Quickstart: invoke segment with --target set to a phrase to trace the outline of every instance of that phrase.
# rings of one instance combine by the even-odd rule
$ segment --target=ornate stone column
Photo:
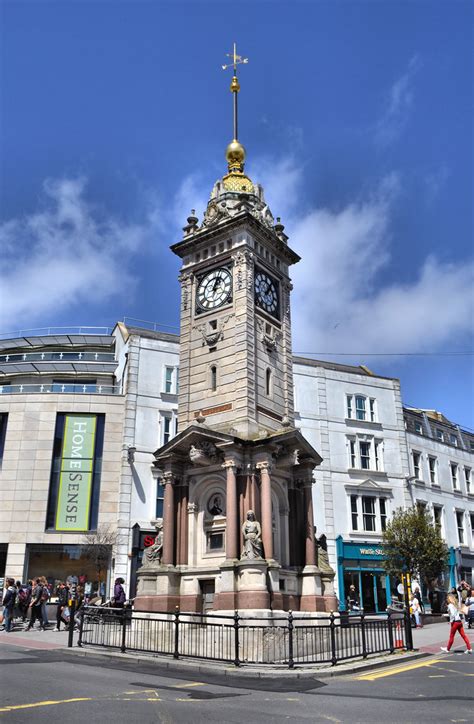
[[[174,489],[174,475],[170,472],[165,472],[162,477],[162,481],[164,488],[164,505],[163,528],[163,552],[162,563],[166,565],[174,565],[174,544],[175,522]]]
[[[233,459],[229,459],[224,462],[222,466],[226,471],[226,560],[238,559],[238,521],[239,517],[238,512],[237,480],[236,471],[237,466]]]
[[[305,566],[311,565],[312,566],[316,565],[315,539],[314,536],[314,520],[312,494],[312,479],[303,481],[304,504],[306,516],[305,525],[306,530],[305,547]]]
[[[257,463],[256,467],[260,471],[261,479],[261,489],[262,539],[265,558],[268,560],[272,560],[274,556],[273,545],[272,506],[271,485],[271,479],[270,475],[271,469],[271,463],[267,461]]]

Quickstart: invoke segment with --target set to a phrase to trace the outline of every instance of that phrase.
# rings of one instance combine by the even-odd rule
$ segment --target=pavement
[[[403,661],[394,656],[389,667],[385,664],[364,672],[353,669],[336,678],[324,678],[319,670],[303,678],[286,671],[264,678],[245,676],[236,668],[233,676],[225,676],[223,665],[217,665],[214,671],[205,673],[187,664],[174,672],[164,668],[162,658],[139,661],[120,655],[109,657],[83,656],[80,649],[64,649],[67,633],[18,632],[8,634],[0,633],[0,665],[1,679],[0,718],[11,723],[30,721],[52,724],[79,724],[93,720],[117,723],[135,721],[145,724],[264,724],[287,722],[298,724],[417,724],[456,722],[474,723],[474,657],[464,655],[458,642],[452,654],[421,652],[424,658]],[[446,643],[448,625],[440,625],[414,631],[416,643],[422,650]]]

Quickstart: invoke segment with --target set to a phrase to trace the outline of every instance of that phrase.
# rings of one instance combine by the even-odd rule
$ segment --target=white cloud
[[[2,251],[0,270],[1,305],[0,310],[0,331],[10,331],[44,321],[55,314],[58,309],[65,310],[81,303],[102,302],[120,293],[126,288],[128,295],[135,281],[124,262],[139,249],[150,230],[150,221],[145,225],[127,223],[102,211],[88,203],[84,197],[86,182],[82,179],[47,180],[44,185],[44,206],[42,211],[8,221],[0,225],[0,244]]]
[[[421,66],[419,55],[415,55],[411,59],[406,70],[392,85],[385,103],[385,108],[375,128],[375,140],[377,144],[382,147],[388,146],[400,136],[407,124],[414,100],[414,93],[413,86],[415,77]]]
[[[303,259],[290,270],[294,285],[293,300],[293,350],[300,353],[356,353],[370,353],[439,351],[471,334],[473,322],[473,265],[463,260],[452,264],[440,262],[435,256],[428,257],[407,283],[398,280],[381,283],[381,273],[386,281],[390,276],[391,251],[397,247],[397,240],[392,233],[392,218],[401,183],[395,173],[381,181],[375,192],[340,209],[315,208],[302,215],[296,213],[296,204],[292,205],[289,216],[283,219],[290,234],[290,243]],[[280,197],[282,180],[270,178],[265,191],[275,214],[272,199]],[[294,170],[291,188],[297,188],[301,185],[302,173]]]

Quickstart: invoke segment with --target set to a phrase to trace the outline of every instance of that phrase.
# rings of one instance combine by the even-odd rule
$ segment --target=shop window
[[[8,417],[8,413],[0,413],[0,462],[2,461],[3,457],[5,442],[6,433]]]
[[[458,534],[458,539],[459,545],[464,545],[465,541],[464,530],[464,513],[461,511],[455,511],[456,519],[456,523]]]
[[[428,458],[429,469],[430,479],[431,484],[436,485],[437,483],[437,462],[436,457],[430,456]]]
[[[105,414],[76,414],[58,413],[56,422],[46,522],[46,529],[70,532],[80,532],[97,529],[104,434]]]
[[[451,463],[450,466],[451,474],[451,478],[453,490],[458,490],[458,465],[454,463]]]
[[[163,518],[164,504],[164,487],[161,482],[161,478],[157,481],[156,504],[156,518]]]
[[[413,451],[412,454],[413,468],[413,472],[416,479],[420,479],[422,478],[421,473],[421,455],[419,452]]]
[[[26,579],[33,579],[38,576],[45,576],[50,587],[54,591],[59,581],[65,581],[72,576],[76,576],[84,591],[88,590],[91,597],[98,595],[106,595],[109,585],[111,550],[107,551],[102,561],[102,567],[99,573],[97,569],[97,560],[86,550],[86,546],[80,545],[67,545],[39,544],[27,546],[27,564]],[[101,546],[101,555],[105,552]]]

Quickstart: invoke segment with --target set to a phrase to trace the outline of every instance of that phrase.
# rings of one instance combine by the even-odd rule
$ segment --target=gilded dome
[[[242,171],[245,158],[245,150],[242,144],[238,140],[234,139],[227,147],[226,152],[226,159],[229,166],[229,170],[236,168]]]

